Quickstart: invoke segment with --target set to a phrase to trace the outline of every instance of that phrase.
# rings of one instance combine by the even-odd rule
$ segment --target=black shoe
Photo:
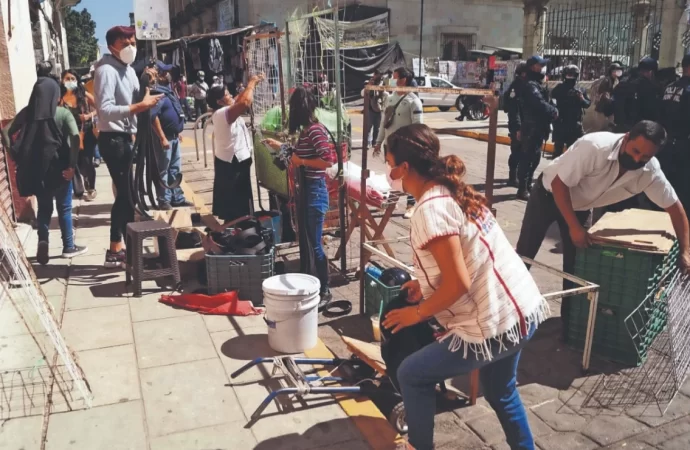
[[[195,207],[195,205],[193,203],[186,200],[185,200],[181,202],[175,202],[171,203],[172,207],[174,208],[191,207]]]
[[[332,294],[329,290],[325,292],[320,294],[320,300],[318,306],[318,312],[323,312],[328,306],[331,302],[333,298]]]
[[[46,265],[49,261],[49,245],[47,241],[39,241],[37,251],[37,256],[36,256],[38,263],[42,265]]]
[[[106,255],[104,266],[107,268],[124,268],[126,265],[126,251],[123,249],[118,252],[112,252],[111,250],[107,250]]]
[[[67,249],[63,249],[62,257],[65,258],[71,258],[82,255],[88,252],[88,247],[84,246],[79,246],[75,245],[71,248]]]
[[[528,201],[530,196],[529,191],[525,189],[519,189],[517,193],[517,198],[520,200]]]
[[[94,158],[93,161],[93,165],[96,169],[97,168],[101,165],[101,159],[99,158]]]
[[[459,116],[461,117],[456,117],[456,119],[454,120],[462,122],[465,119],[464,116]]]
[[[158,208],[158,210],[167,211],[171,210],[174,208],[168,203],[159,203]]]
[[[511,171],[510,170],[507,184],[509,187],[513,187],[517,188],[519,185],[516,172],[515,171]]]

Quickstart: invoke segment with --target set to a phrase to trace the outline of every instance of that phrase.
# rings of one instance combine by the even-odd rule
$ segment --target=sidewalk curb
[[[482,141],[488,142],[489,138],[488,133],[473,131],[462,130],[452,129],[441,129],[436,131],[445,134],[450,134]],[[510,137],[501,135],[496,135],[496,141],[498,144],[509,145],[512,143]],[[554,152],[553,151],[553,143],[546,143],[543,151],[550,153]]]
[[[334,395],[335,399],[346,414],[352,421],[373,450],[391,450],[396,448],[405,441],[396,431],[371,400],[363,396],[354,398],[350,395]],[[192,202],[202,215],[210,213],[203,201],[183,179],[180,185],[187,199]],[[316,347],[305,352],[305,357],[318,358],[335,358],[319,337]],[[320,376],[326,376],[330,373],[324,369],[319,371]]]
[[[423,113],[441,112],[439,108],[434,106],[430,106],[428,107],[423,107]],[[362,109],[356,109],[352,108],[345,111],[349,114],[363,114],[363,113]],[[453,107],[449,107],[451,108],[447,111],[444,112],[458,112],[457,108]]]

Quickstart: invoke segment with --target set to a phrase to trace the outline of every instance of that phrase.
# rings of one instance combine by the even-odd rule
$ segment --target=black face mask
[[[646,165],[646,162],[642,161],[638,162],[631,156],[625,152],[621,148],[619,156],[619,163],[625,170],[632,171],[638,170]]]
[[[567,79],[567,77],[564,81],[564,83],[567,87],[571,88],[575,86],[577,80],[575,79]]]
[[[542,82],[546,75],[540,72],[535,72],[530,70],[527,75],[529,80],[533,81]]]

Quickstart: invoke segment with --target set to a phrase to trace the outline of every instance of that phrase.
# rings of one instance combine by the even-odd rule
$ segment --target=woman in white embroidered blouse
[[[465,170],[464,163],[456,156],[439,157],[440,142],[430,128],[421,124],[413,124],[402,128],[388,138],[386,160],[394,188],[412,194],[417,201],[417,208],[411,220],[411,242],[417,279],[405,285],[411,306],[389,312],[382,325],[394,331],[434,318],[447,330],[437,341],[407,357],[397,371],[407,414],[410,444],[417,450],[432,449],[435,406],[435,386],[438,382],[478,369],[486,399],[498,415],[511,449],[533,449],[534,445],[525,410],[516,387],[517,366],[521,350],[548,314],[548,306],[533,279],[486,206],[486,199],[462,181]]]

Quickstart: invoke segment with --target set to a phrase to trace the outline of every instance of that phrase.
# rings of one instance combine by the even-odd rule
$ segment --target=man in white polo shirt
[[[563,271],[573,274],[575,259],[575,247],[583,248],[589,246],[589,238],[584,226],[591,209],[610,205],[644,192],[650,200],[669,213],[680,247],[679,264],[686,272],[690,266],[690,229],[686,213],[674,190],[664,175],[655,156],[666,140],[666,132],[662,126],[653,121],[640,121],[627,134],[616,134],[607,132],[591,133],[578,140],[566,153],[555,160],[547,167],[533,188],[527,205],[517,246],[518,253],[529,258],[535,257],[551,224],[558,223],[563,244]],[[566,324],[570,300],[564,297],[560,313]],[[570,288],[570,283],[564,280],[564,289]]]

